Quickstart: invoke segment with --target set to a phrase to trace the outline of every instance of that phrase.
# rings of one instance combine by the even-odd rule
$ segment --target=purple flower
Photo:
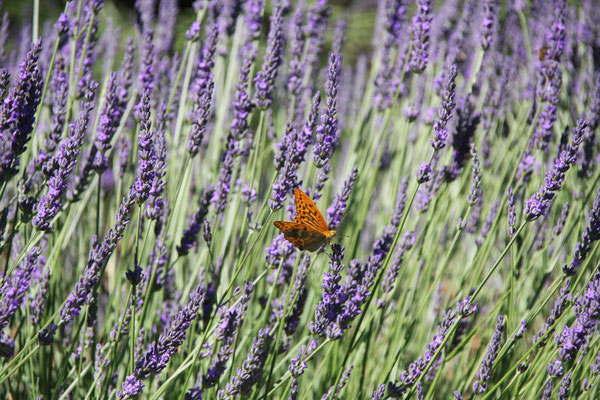
[[[155,54],[153,36],[153,30],[146,27],[142,37],[142,43],[140,69],[138,74],[139,86],[143,95],[147,90],[150,94],[154,93],[155,77]],[[137,112],[142,105],[141,102],[136,110]]]
[[[486,389],[487,383],[491,378],[492,374],[492,369],[500,348],[501,341],[504,328],[504,319],[502,315],[499,315],[493,336],[487,350],[483,361],[477,373],[477,379],[473,385],[473,391],[480,394],[485,393]]]
[[[461,170],[467,161],[477,127],[480,121],[481,114],[474,110],[474,105],[470,94],[466,97],[460,99],[457,109],[457,117],[458,117],[456,129],[452,137],[453,157],[450,166],[444,168],[445,180],[452,181],[457,178]]]
[[[197,210],[194,214],[188,227],[184,231],[180,243],[176,248],[179,256],[183,256],[188,254],[190,249],[194,246],[198,239],[198,235],[203,226],[204,219],[208,213],[211,199],[213,193],[213,189],[209,187],[200,194],[199,205]]]
[[[567,308],[568,304],[571,300],[571,295],[569,291],[570,283],[570,279],[566,279],[564,284],[560,291],[559,297],[555,301],[550,314],[540,330],[533,338],[533,343],[537,343],[541,347],[545,346],[549,337],[553,331],[554,328],[550,329]]]
[[[328,392],[324,394],[321,398],[321,400],[326,400],[330,398],[336,399],[340,399],[341,397],[340,395],[342,390],[345,386],[350,377],[351,374],[354,367],[351,363],[342,373],[339,381],[336,386],[331,386],[328,391]]]
[[[396,252],[394,253],[392,261],[381,284],[382,295],[389,293],[394,289],[394,286],[398,276],[405,252],[411,249],[415,242],[415,238],[413,232],[409,232],[403,235],[400,245]],[[386,304],[385,300],[381,299],[377,299],[376,303],[378,308],[383,308]]]
[[[40,101],[43,83],[38,61],[42,47],[40,39],[31,45],[31,49],[24,60],[20,64],[18,77],[10,89],[8,95],[4,98],[0,107],[0,179],[7,180],[18,172],[19,162],[19,157],[26,149],[35,121],[35,114]]]
[[[568,400],[569,396],[571,382],[571,378],[572,376],[571,372],[568,372],[563,378],[561,382],[561,386],[559,387],[558,400]]]
[[[331,205],[327,210],[327,217],[329,229],[335,230],[338,226],[344,216],[344,214],[352,189],[357,177],[358,171],[358,167],[354,166],[351,171],[350,174],[344,183],[341,193],[336,195]]]
[[[93,237],[92,248],[88,257],[88,261],[83,274],[68,297],[59,310],[59,315],[62,321],[66,323],[70,322],[79,315],[82,306],[87,302],[92,291],[98,283],[108,260],[115,249],[118,243],[122,238],[125,230],[130,221],[131,216],[135,199],[134,191],[131,187],[128,193],[121,203],[113,228],[109,230],[104,240],[100,243],[97,237]]]
[[[98,125],[97,132],[94,144],[86,158],[83,166],[79,168],[79,172],[76,178],[74,186],[69,196],[72,201],[78,201],[90,182],[92,171],[96,171],[99,175],[108,168],[108,159],[106,154],[112,147],[111,141],[118,128],[122,116],[125,110],[125,99],[120,99],[119,92],[121,88],[117,83],[117,73],[113,72],[108,80],[104,101],[98,120]]]
[[[429,163],[425,162],[423,162],[416,172],[417,180],[418,183],[421,184],[427,182],[431,180],[431,167]]]
[[[578,352],[587,345],[591,335],[596,327],[600,316],[600,274],[596,273],[581,294],[575,300],[574,310],[576,319],[571,326],[565,325],[561,333],[554,336],[558,347],[558,352],[560,359],[563,363],[568,363],[574,361]]]
[[[440,324],[437,329],[437,333],[434,335],[432,340],[428,345],[423,355],[409,365],[408,370],[403,371],[399,374],[397,382],[388,382],[387,387],[388,396],[395,397],[402,397],[407,390],[414,385],[425,371],[426,366],[433,357],[444,341],[456,319],[456,314],[451,310],[447,310],[444,315]]]
[[[185,38],[189,41],[191,42],[195,42],[199,40],[200,39],[201,29],[202,25],[200,21],[193,21],[189,28],[188,29],[185,34]]]
[[[517,216],[516,213],[515,194],[514,196],[513,190],[510,185],[507,189],[507,206],[508,224],[507,233],[510,238],[515,234],[515,228]]]
[[[417,9],[413,18],[411,31],[412,39],[412,50],[410,55],[409,66],[413,72],[420,73],[424,71],[427,65],[429,57],[428,53],[429,41],[429,34],[432,17],[431,14],[431,6],[429,0],[417,0]]]
[[[52,322],[48,327],[48,328],[40,330],[38,333],[38,340],[40,345],[43,346],[47,346],[53,343],[54,339],[54,335],[56,330],[56,325]]]
[[[304,34],[302,30],[302,26],[305,16],[302,10],[299,9],[294,15],[292,21],[292,30],[290,44],[290,58],[288,75],[287,80],[287,87],[290,95],[297,96],[302,85],[302,80],[304,72],[306,68],[306,64],[303,60],[303,50],[305,43]]]
[[[144,386],[142,381],[134,376],[127,376],[124,381],[122,387],[122,392],[117,389],[117,399],[121,400],[126,399],[134,398],[140,395],[143,391]]]
[[[312,338],[308,346],[304,345],[300,346],[297,356],[292,359],[291,363],[288,367],[288,370],[295,379],[303,374],[307,367],[307,358],[312,355],[316,348],[318,344],[318,339]]]
[[[79,153],[84,139],[89,117],[89,110],[85,109],[80,115],[69,127],[69,136],[61,142],[59,148],[53,158],[52,164],[57,166],[55,171],[48,181],[48,193],[41,198],[36,207],[35,215],[32,221],[32,225],[39,231],[52,231],[52,221],[59,212],[62,207],[62,197],[67,188],[67,182],[76,164]]]
[[[42,274],[39,280],[38,288],[30,302],[30,320],[33,324],[37,326],[41,323],[41,318],[44,312],[46,303],[49,284],[50,270],[49,266],[44,266],[46,261],[45,257],[38,258],[38,263],[42,264],[43,270]]]
[[[165,133],[167,123],[166,109],[166,105],[164,104],[159,107],[156,119],[156,125],[154,137],[154,148],[151,154],[154,158],[152,162],[154,171],[151,185],[150,185],[148,201],[145,210],[149,219],[160,220],[163,215],[165,203],[162,197],[166,183],[165,178],[166,174],[167,148]]]
[[[234,349],[233,345],[237,331],[241,325],[246,315],[248,304],[252,296],[253,288],[252,282],[245,281],[243,291],[240,300],[237,304],[227,309],[220,309],[220,320],[215,330],[215,336],[216,340],[222,343],[215,358],[212,359],[206,373],[202,375],[202,387],[207,388],[215,386],[226,369],[229,358]]]
[[[40,151],[38,155],[39,161],[41,165],[42,172],[46,178],[50,178],[57,167],[54,163],[54,159],[52,156],[61,140],[65,124],[66,111],[68,96],[68,79],[65,61],[63,57],[57,57],[55,64],[55,72],[51,81],[52,97],[51,120],[50,129],[44,142],[44,150]]]
[[[452,112],[455,106],[454,98],[456,85],[455,82],[457,75],[457,65],[452,65],[447,73],[444,90],[442,96],[442,102],[440,107],[438,110],[438,118],[435,120],[433,128],[433,138],[431,141],[432,146],[435,151],[439,150],[445,147],[448,134],[446,126],[452,115]]]
[[[572,139],[572,143],[566,147],[554,161],[553,169],[547,173],[544,180],[544,184],[525,204],[524,212],[528,221],[536,220],[541,216],[545,216],[558,190],[562,187],[565,179],[565,173],[576,159],[580,145],[588,129],[587,123],[582,120],[578,120],[577,125],[573,130]]]
[[[327,96],[325,109],[318,127],[317,126],[313,160],[317,168],[323,168],[328,162],[334,151],[337,146],[338,125],[337,108],[337,100],[338,84],[341,68],[341,56],[333,52],[329,58],[329,62],[328,77],[325,86],[325,91]]]
[[[479,159],[476,148],[472,144],[470,152],[472,159],[472,170],[470,190],[469,194],[467,198],[468,203],[472,206],[478,201],[482,194],[482,190],[480,189],[481,179],[481,173]]]
[[[250,0],[246,2],[244,15],[247,28],[249,32],[249,40],[258,40],[260,37],[260,33],[262,25],[262,16],[265,0]]]
[[[392,101],[396,91],[397,85],[393,81],[394,63],[397,60],[392,60],[393,49],[398,47],[402,31],[402,25],[404,21],[406,7],[399,0],[389,0],[381,3],[384,7],[385,19],[384,26],[386,31],[381,52],[381,57],[380,66],[375,79],[375,90],[374,101],[376,106],[379,111],[383,111],[391,106]]]
[[[218,39],[218,34],[217,23],[213,22],[208,28],[201,56],[200,56],[195,80],[192,88],[193,106],[190,114],[191,126],[187,147],[189,153],[192,158],[198,153],[204,136],[209,117],[213,97],[214,81],[213,73],[215,52]]]
[[[315,310],[314,319],[308,324],[308,328],[314,336],[320,336],[329,335],[333,333],[332,329],[341,311],[340,304],[343,304],[347,298],[340,283],[342,277],[341,273],[345,267],[342,263],[344,248],[338,244],[332,244],[332,252],[329,256],[331,261],[329,262],[330,272],[324,274],[322,297]]]
[[[287,125],[285,133],[279,143],[279,150],[274,159],[275,166],[280,172],[276,181],[273,185],[271,199],[269,199],[269,205],[272,210],[277,210],[281,208],[288,194],[301,183],[298,178],[297,173],[300,166],[305,160],[306,153],[312,140],[312,133],[315,129],[317,116],[320,103],[320,95],[318,91],[314,96],[310,111],[306,121],[301,131],[297,130],[291,122]],[[314,200],[318,199],[315,195]]]
[[[154,165],[156,158],[153,143],[153,132],[151,128],[150,101],[150,91],[147,87],[143,92],[138,108],[138,112],[140,117],[140,131],[138,137],[138,166],[136,178],[134,185],[136,202],[140,205],[146,201],[150,195],[151,186],[154,179]]]
[[[264,328],[259,330],[257,337],[254,338],[253,345],[241,367],[237,369],[237,374],[231,378],[230,382],[226,385],[225,390],[219,390],[217,397],[219,399],[232,398],[238,395],[249,396],[253,386],[257,383],[261,376],[269,353],[271,344],[274,339],[273,335],[269,333],[269,328]]]
[[[581,241],[577,242],[571,263],[563,266],[563,271],[566,275],[571,276],[576,274],[578,268],[590,253],[592,243],[600,239],[600,189],[598,189],[597,195],[594,201],[585,230],[581,236]]]
[[[179,311],[174,319],[164,330],[157,342],[151,344],[141,359],[136,362],[135,373],[127,378],[131,380],[138,379],[143,388],[141,381],[152,375],[156,375],[162,372],[166,367],[172,356],[183,343],[186,337],[186,332],[196,318],[204,297],[205,291],[204,283],[200,283],[190,294],[189,302]]]
[[[283,60],[283,48],[285,40],[283,29],[283,8],[279,5],[274,10],[270,20],[270,28],[268,36],[267,48],[262,67],[254,79],[256,89],[254,99],[254,104],[261,109],[267,109],[271,105],[273,93],[275,88],[275,82],[277,75],[277,71]]]
[[[483,19],[482,20],[480,36],[481,40],[481,46],[484,50],[488,50],[493,38],[493,28],[495,23],[497,19],[497,0],[486,0],[484,3]]]
[[[8,277],[0,291],[0,333],[7,327],[15,313],[22,303],[29,288],[32,275],[37,263],[40,252],[40,247],[33,247],[27,254],[26,258],[16,270]]]
[[[562,83],[562,72],[560,67],[560,63],[565,45],[565,30],[564,21],[565,17],[564,2],[562,2],[554,8],[554,19],[546,38],[548,46],[544,59],[538,67],[538,86],[541,91],[538,95],[543,100],[547,102],[537,124],[535,136],[539,147],[545,150],[553,137],[553,126],[557,117],[556,112],[556,106],[559,102]]]

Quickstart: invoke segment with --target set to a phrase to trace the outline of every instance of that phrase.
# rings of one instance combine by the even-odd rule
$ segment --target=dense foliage
[[[39,29],[38,1],[34,0],[34,25],[10,30],[11,16],[4,13],[0,27],[0,397],[16,399],[389,399],[598,399],[600,320],[600,178],[597,130],[600,119],[600,10],[593,0],[567,1],[379,0],[370,50],[357,56],[348,52],[347,29],[355,20],[358,5],[333,13],[328,1],[199,0],[194,3],[195,21],[185,28],[185,37],[176,37],[181,18],[176,0],[138,0],[131,24],[122,29],[108,22],[103,0],[68,1],[61,16]],[[272,224],[295,218],[294,188],[300,188],[314,200],[336,236],[332,245],[313,253],[296,249]]]

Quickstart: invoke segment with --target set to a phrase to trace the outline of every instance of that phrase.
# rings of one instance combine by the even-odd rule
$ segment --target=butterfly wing
[[[301,250],[315,251],[319,249],[326,239],[326,236],[318,231],[313,229],[310,227],[300,223],[283,221],[275,221],[274,224],[277,228],[281,230],[284,235],[284,238]]]
[[[315,230],[321,232],[325,232],[329,230],[326,222],[322,215],[311,198],[298,188],[296,188],[294,192],[296,201],[296,215],[293,222],[302,224]]]

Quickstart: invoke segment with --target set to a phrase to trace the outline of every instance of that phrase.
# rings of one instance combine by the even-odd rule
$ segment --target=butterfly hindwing
[[[309,226],[295,222],[279,221],[275,221],[274,224],[277,228],[281,230],[284,235],[284,238],[301,250],[315,251],[317,249],[321,246],[326,238],[323,234]]]
[[[322,215],[310,197],[300,190],[297,187],[294,192],[296,201],[296,216],[293,222],[302,224],[321,232],[324,232],[329,230],[326,222]]]

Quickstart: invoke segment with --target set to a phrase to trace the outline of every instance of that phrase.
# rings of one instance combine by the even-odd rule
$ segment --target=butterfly
[[[321,248],[322,244],[328,244],[331,239],[336,235],[336,231],[329,229],[325,220],[316,206],[309,196],[299,189],[297,187],[294,192],[296,203],[296,215],[293,222],[281,221],[274,221],[274,225],[284,234],[284,238],[301,250],[307,250],[313,252]]]

